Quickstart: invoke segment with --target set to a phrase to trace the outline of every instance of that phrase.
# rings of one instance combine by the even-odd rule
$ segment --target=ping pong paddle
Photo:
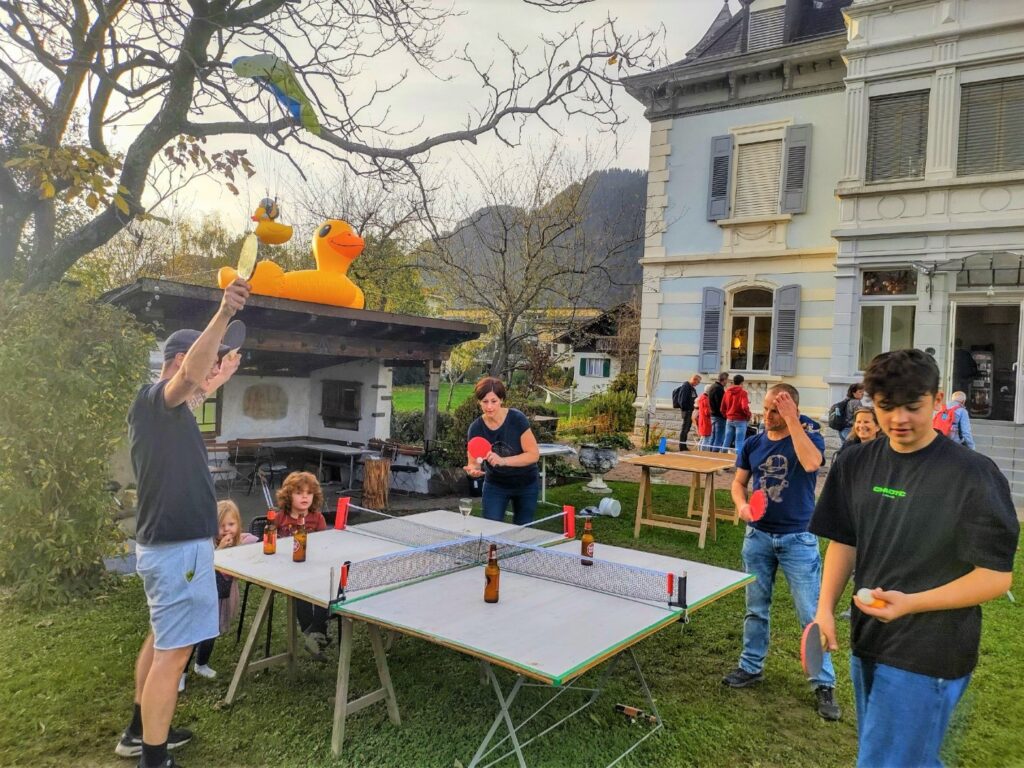
[[[817,623],[812,621],[805,628],[801,640],[801,664],[805,675],[809,678],[814,678],[818,676],[822,669],[824,658],[824,638]]]
[[[247,281],[251,278],[256,266],[258,251],[258,241],[255,233],[249,233],[244,239],[241,247],[240,254],[236,269],[238,276]]]
[[[478,436],[470,439],[467,445],[467,451],[469,455],[479,463],[491,452],[492,448],[491,444],[483,437]]]
[[[871,589],[864,587],[857,590],[856,595],[857,600],[863,605],[874,608],[884,608],[887,604],[885,601],[874,597]]]
[[[759,521],[765,514],[767,507],[767,497],[763,489],[757,489],[751,495],[748,501],[750,510],[751,522]]]
[[[243,321],[237,319],[230,321],[220,345],[227,347],[232,351],[236,351],[242,347],[246,337],[246,327]]]

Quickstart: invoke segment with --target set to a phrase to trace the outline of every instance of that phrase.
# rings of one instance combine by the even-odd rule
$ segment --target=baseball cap
[[[179,353],[187,353],[202,333],[193,329],[181,329],[172,333],[167,339],[164,347],[163,356],[165,361],[172,360]],[[246,333],[245,325],[239,319],[231,322],[225,333],[223,341],[228,343],[219,344],[218,357],[221,357],[233,349],[239,348],[244,341]]]

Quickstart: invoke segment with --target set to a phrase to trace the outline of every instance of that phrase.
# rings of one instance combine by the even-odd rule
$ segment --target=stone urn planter
[[[660,485],[666,482],[663,476],[667,473],[667,469],[663,467],[649,467],[648,470],[651,483]]]
[[[601,494],[609,494],[613,490],[603,481],[603,475],[608,472],[618,464],[618,454],[616,449],[603,447],[593,444],[584,444],[580,446],[578,457],[580,465],[591,474],[592,480],[583,488],[591,492]]]

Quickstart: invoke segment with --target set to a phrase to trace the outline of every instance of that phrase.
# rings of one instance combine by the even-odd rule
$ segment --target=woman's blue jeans
[[[941,768],[940,750],[953,712],[968,685],[971,675],[952,680],[932,677],[865,660],[853,655],[849,661],[856,701],[859,749],[857,763],[860,768],[901,768],[906,767]]]
[[[508,487],[485,481],[482,490],[482,514],[484,518],[503,522],[509,501],[513,504],[513,524],[518,525],[524,525],[533,522],[540,487],[539,479],[522,486]]]
[[[735,453],[739,455],[746,437],[748,422],[744,421],[727,420],[723,445],[726,449],[735,446]]]
[[[821,577],[821,559],[816,536],[812,533],[768,534],[748,525],[745,533],[742,554],[745,569],[757,579],[746,586],[746,613],[744,622],[743,649],[739,663],[739,667],[752,674],[762,673],[768,650],[770,631],[770,613],[773,589],[777,570],[781,567],[789,585],[799,621],[802,628],[812,621],[817,609]],[[830,654],[825,654],[822,669],[819,675],[811,681],[813,686],[835,687],[835,676]]]
[[[726,422],[725,417],[711,416],[712,428],[712,434],[710,437],[710,450],[717,452],[721,452],[724,445],[726,426]]]

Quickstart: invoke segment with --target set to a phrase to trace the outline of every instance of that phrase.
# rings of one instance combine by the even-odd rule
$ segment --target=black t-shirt
[[[855,587],[880,588],[915,593],[942,586],[979,567],[1002,572],[1012,571],[1019,527],[1007,480],[990,459],[938,435],[927,447],[909,454],[894,452],[885,438],[847,447],[837,458],[818,501],[810,525],[810,532],[856,548]],[[977,662],[981,628],[980,606],[907,615],[887,624],[861,613],[854,602],[852,610],[852,653],[863,659],[938,678],[955,679],[971,673]]]
[[[725,392],[725,388],[721,383],[716,381],[711,385],[712,387],[708,394],[709,404],[711,415],[715,417],[724,418],[721,409],[722,402]]]
[[[681,386],[680,407],[681,411],[685,411],[692,412],[694,408],[695,402],[697,395],[695,387],[689,382],[684,382]]]
[[[494,430],[487,427],[481,415],[469,427],[467,440],[480,436],[490,442],[494,453],[502,457],[516,456],[524,452],[521,441],[522,434],[531,429],[527,416],[518,410],[510,407],[503,424]],[[485,471],[485,481],[507,487],[518,487],[538,480],[538,471],[536,463],[521,467],[492,467],[485,461],[482,466]]]
[[[141,387],[130,409],[128,419],[132,462],[138,486],[136,539],[140,544],[146,545],[213,537],[218,533],[216,498],[205,445],[194,416],[184,403],[171,409],[166,405],[163,393],[168,379]]]

